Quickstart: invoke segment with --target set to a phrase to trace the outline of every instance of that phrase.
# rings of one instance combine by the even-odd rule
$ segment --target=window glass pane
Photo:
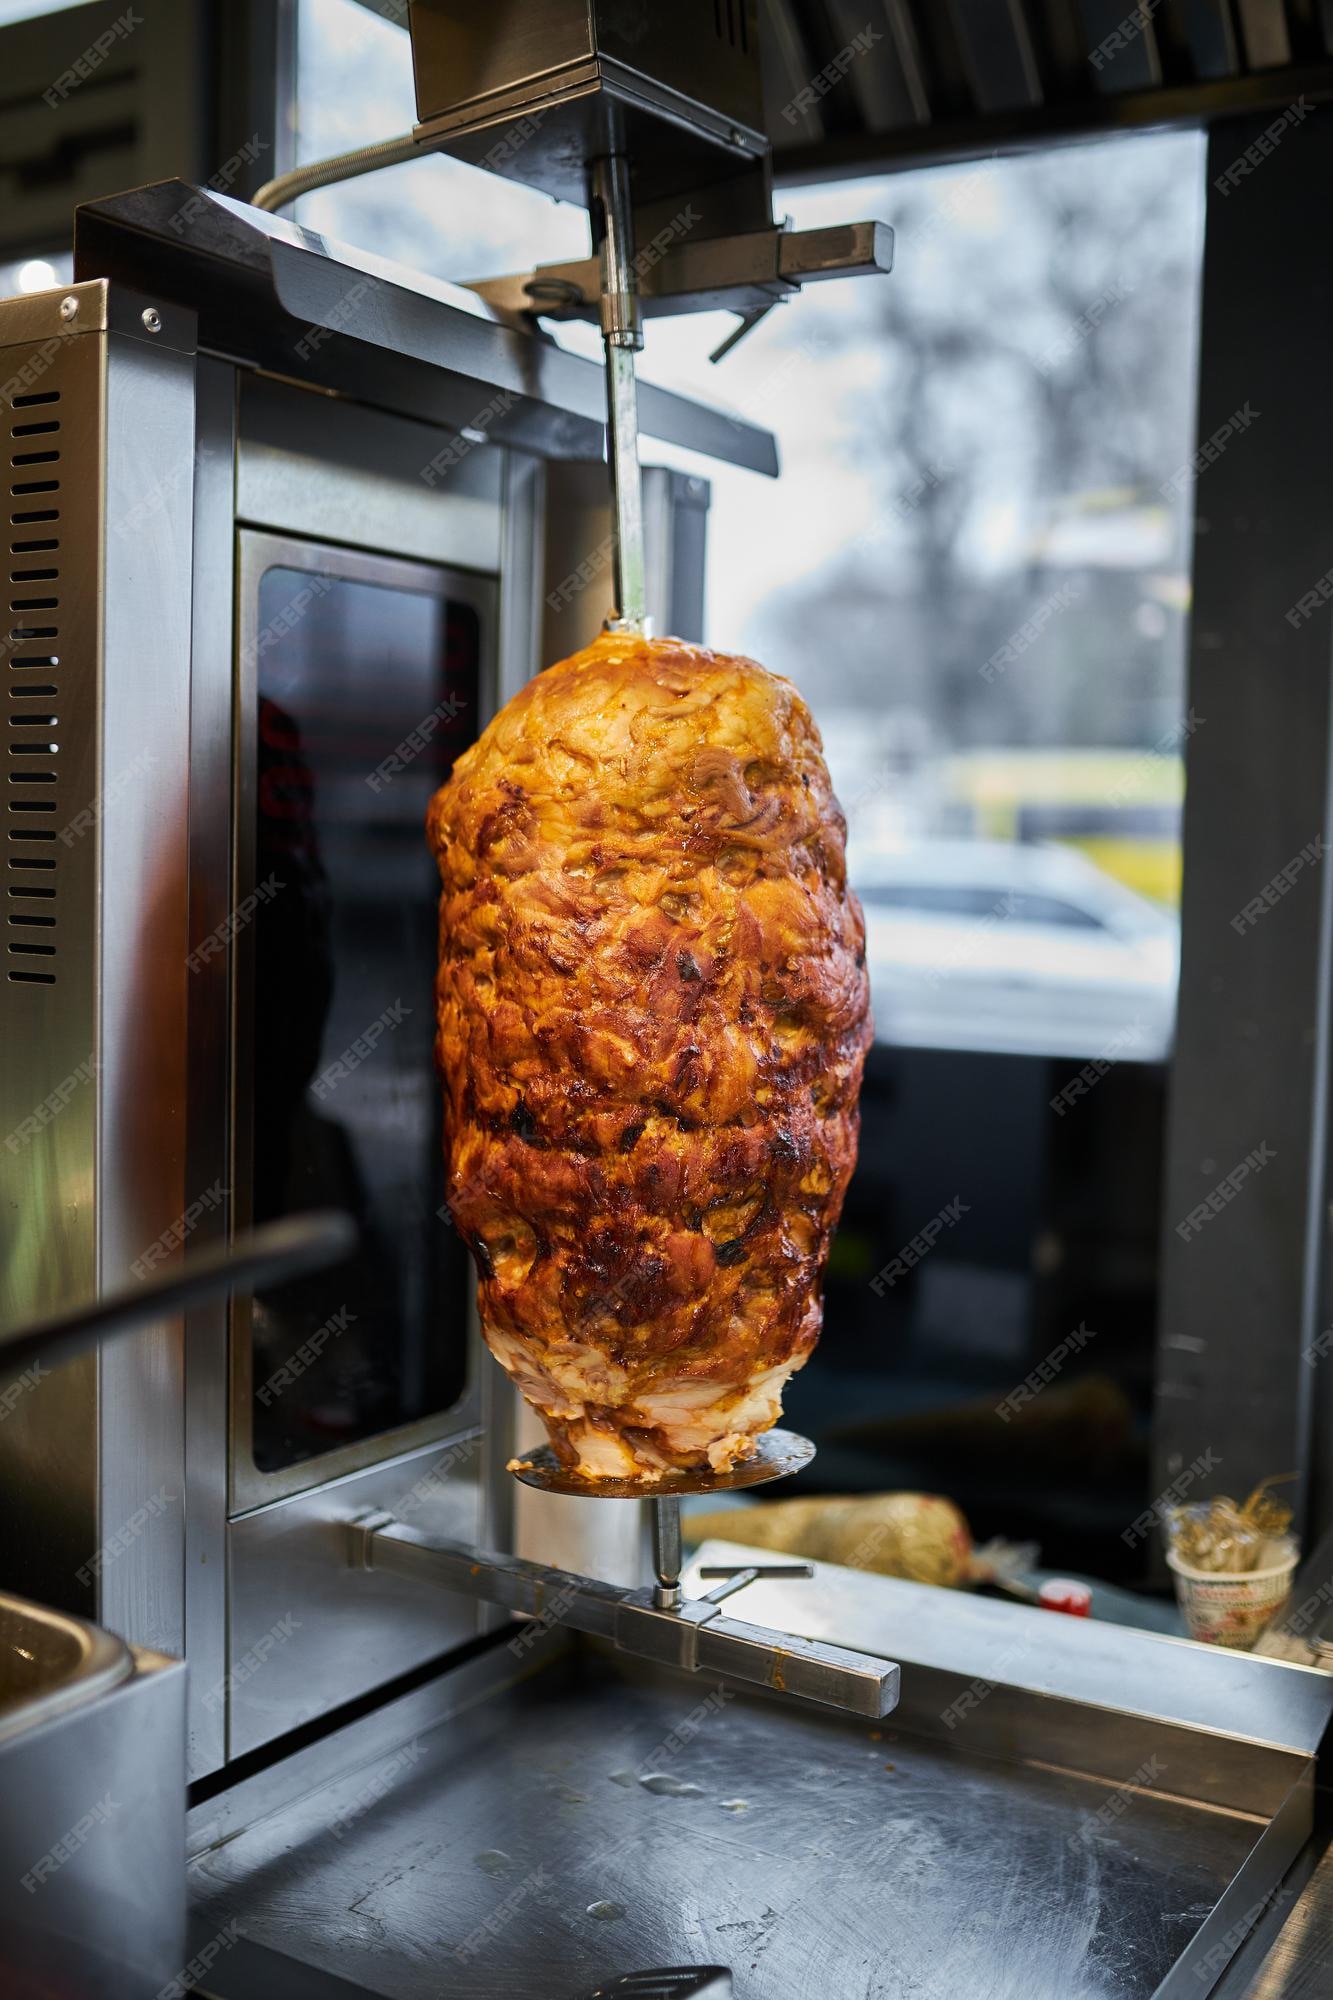
[[[1122,1024],[1142,1055],[1163,1059],[1171,1044],[1176,983],[1183,751],[1193,724],[1183,707],[1198,277],[1202,227],[1202,140],[1176,133],[779,194],[798,227],[879,215],[898,229],[898,267],[890,278],[810,287],[789,308],[774,312],[717,368],[705,358],[729,322],[720,315],[649,322],[644,372],[734,407],[777,431],[785,469],[776,483],[710,464],[709,634],[795,680],[813,705],[849,824],[853,880],[865,893],[880,1039],[946,1047],[1094,1058]],[[1006,965],[966,927],[991,922],[1041,934],[1017,1018]],[[957,916],[955,935],[926,966],[901,921],[910,883],[931,884],[930,907]]]
[[[514,182],[450,159],[435,157],[406,163],[302,198],[294,211],[302,224],[442,277],[460,282],[589,252],[587,213]],[[297,163],[301,164],[404,133],[416,123],[410,41],[406,31],[351,0],[299,0]]]
[[[72,12],[75,7],[90,4],[90,0],[0,0],[0,28],[38,17],[60,12]]]
[[[779,194],[799,227],[879,215],[898,229],[898,267],[890,278],[810,287],[713,368],[706,357],[731,322],[719,316],[649,322],[644,373],[733,407],[777,432],[785,468],[778,482],[694,461],[711,482],[708,636],[795,679],[815,709],[850,829],[853,879],[865,899],[876,1032],[863,1090],[859,1160],[829,1264],[823,1341],[788,1393],[787,1419],[819,1444],[809,1486],[827,1493],[922,1490],[954,1499],[977,1537],[1033,1538],[1046,1565],[1125,1584],[1142,1583],[1152,1550],[1123,1532],[1151,1500],[1149,1468],[1166,1082],[1177,974],[1182,756],[1196,727],[1183,695],[1204,151],[1196,135],[1153,136]],[[1030,1405],[996,1408],[1028,1379],[1041,1384]]]

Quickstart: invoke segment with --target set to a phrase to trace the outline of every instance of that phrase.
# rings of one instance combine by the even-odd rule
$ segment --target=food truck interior
[[[1333,189],[1333,9],[1294,0],[117,0],[0,0],[0,438],[7,456],[0,1177],[0,1988],[18,1995],[579,1999],[596,1993],[1075,2000],[1318,1994],[1333,1933],[1322,1745],[1333,1704],[1333,876],[1332,290],[1317,191]],[[589,646],[670,638],[761,662],[809,704],[840,807],[870,995],[857,1156],[822,1281],[823,1336],[739,1459],[590,1481],[492,1357],[497,1256],[459,1185],[440,872],[424,831],[431,800],[533,676]],[[652,1322],[643,1261],[605,1267],[607,1323]],[[520,1097],[505,1135],[549,1179],[552,1144]],[[709,1235],[724,1271],[745,1257],[751,1214]]]

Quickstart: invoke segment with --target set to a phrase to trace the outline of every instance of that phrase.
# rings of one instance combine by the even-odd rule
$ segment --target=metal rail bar
[[[631,1590],[506,1555],[480,1551],[401,1524],[385,1514],[371,1514],[349,1524],[351,1565],[429,1581],[441,1588],[493,1602],[547,1624],[560,1623],[578,1631],[612,1639],[619,1651],[672,1667],[749,1683],[877,1720],[897,1706],[900,1668],[890,1660],[728,1618],[708,1599],[682,1601],[676,1606],[658,1604],[653,1589]]]
[[[187,1308],[224,1297],[234,1290],[247,1291],[290,1280],[345,1260],[356,1248],[357,1232],[350,1218],[338,1211],[321,1211],[279,1220],[243,1235],[233,1246],[217,1246],[191,1253],[182,1262],[129,1287],[82,1301],[40,1320],[0,1334],[0,1382],[36,1362],[52,1368],[103,1340],[172,1318]]]

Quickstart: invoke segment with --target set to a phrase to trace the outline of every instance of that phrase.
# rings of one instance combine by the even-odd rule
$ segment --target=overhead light
[[[56,287],[60,281],[54,266],[46,260],[32,259],[21,264],[16,278],[20,293],[29,294]]]

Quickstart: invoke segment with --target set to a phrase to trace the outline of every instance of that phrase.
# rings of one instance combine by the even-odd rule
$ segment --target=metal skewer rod
[[[238,1290],[250,1291],[284,1282],[343,1261],[356,1250],[358,1236],[352,1218],[336,1210],[292,1216],[248,1232],[230,1245],[190,1252],[180,1265],[123,1288],[58,1311],[42,1320],[0,1334],[0,1382],[36,1362],[54,1367],[104,1340],[177,1316],[190,1308]]]
[[[677,1609],[681,1602],[680,1576],[682,1564],[682,1546],[679,1496],[654,1498],[650,1503],[652,1530],[654,1575],[654,1602],[658,1609]]]
[[[624,154],[612,153],[592,164],[595,228],[600,228],[601,322],[605,350],[608,412],[608,463],[612,493],[612,552],[615,605],[606,625],[609,630],[644,633],[647,619],[641,478],[639,460],[637,390],[633,355],[643,346],[629,169]]]

